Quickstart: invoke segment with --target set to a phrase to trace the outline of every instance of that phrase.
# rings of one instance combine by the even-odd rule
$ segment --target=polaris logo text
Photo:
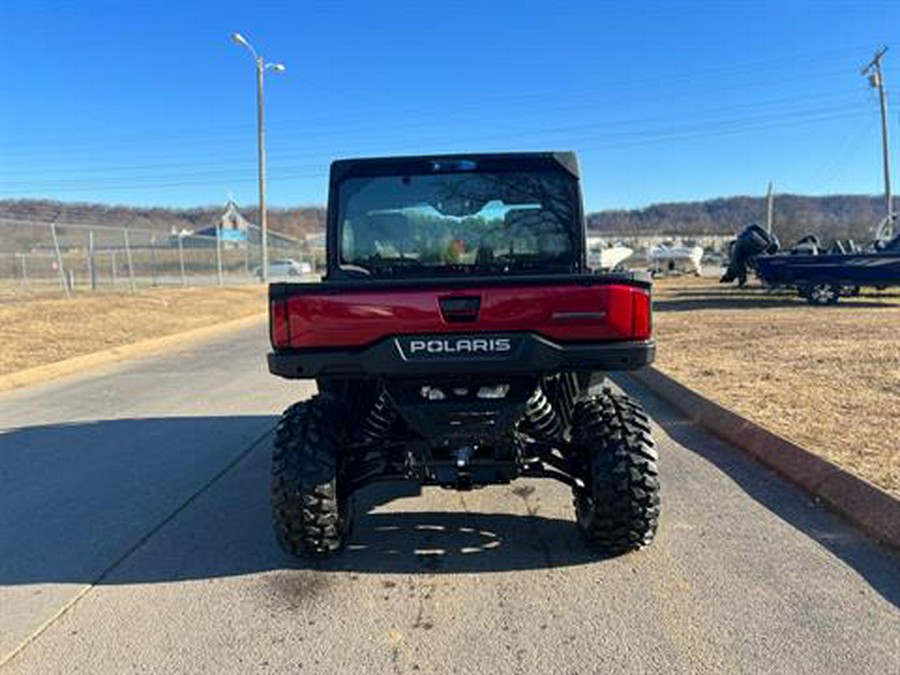
[[[509,352],[512,348],[510,338],[459,338],[452,339],[414,340],[409,342],[409,354],[493,354]]]

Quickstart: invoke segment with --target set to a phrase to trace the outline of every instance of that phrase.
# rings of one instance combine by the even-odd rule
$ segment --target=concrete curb
[[[896,549],[900,549],[900,501],[885,491],[830,462],[713,402],[650,366],[629,374],[685,414],[688,418],[729,443],[751,455],[759,461],[802,489],[815,496],[876,539]]]
[[[263,313],[199,328],[141,341],[116,347],[100,352],[91,353],[36,367],[15,372],[0,376],[0,392],[18,388],[78,373],[101,366],[124,360],[205,341],[228,333],[253,326],[263,322],[267,315]]]

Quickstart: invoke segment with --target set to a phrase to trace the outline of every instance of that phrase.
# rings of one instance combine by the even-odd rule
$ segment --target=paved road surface
[[[632,383],[623,385],[644,399],[658,424],[665,509],[659,538],[648,550],[613,560],[595,560],[581,547],[571,521],[571,499],[562,485],[531,481],[462,494],[429,488],[419,498],[396,486],[368,492],[350,551],[328,563],[311,566],[289,560],[273,544],[267,514],[267,434],[278,411],[309,388],[268,377],[261,358],[265,342],[262,329],[247,331],[214,344],[115,366],[89,375],[0,395],[0,662],[7,673],[247,672],[550,673],[635,672],[900,673],[900,561],[763,469],[700,431]]]

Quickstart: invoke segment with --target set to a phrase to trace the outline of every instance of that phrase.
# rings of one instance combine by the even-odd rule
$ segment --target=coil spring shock
[[[557,439],[562,434],[562,426],[558,415],[542,389],[538,388],[527,403],[524,415],[526,422],[527,431],[536,437],[545,440]]]
[[[363,438],[368,442],[375,442],[386,438],[397,416],[397,414],[388,397],[386,391],[382,391],[369,412],[363,424],[362,431]]]

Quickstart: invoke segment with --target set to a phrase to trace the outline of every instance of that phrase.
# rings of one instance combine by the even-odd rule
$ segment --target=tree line
[[[766,199],[757,197],[737,196],[703,201],[663,203],[632,210],[609,210],[589,213],[586,219],[589,230],[596,234],[735,234],[750,223],[765,223]],[[210,206],[179,209],[158,207],[150,208],[41,200],[0,200],[0,219],[40,223],[49,222],[102,225],[159,230],[161,235],[167,235],[173,230],[198,230],[215,225],[223,211],[222,207]],[[883,197],[855,195],[808,196],[786,194],[776,196],[774,204],[774,230],[784,244],[788,244],[809,233],[817,234],[823,240],[851,238],[863,242],[870,240],[876,226],[883,216],[885,209]],[[297,239],[324,230],[326,216],[324,207],[309,206],[290,208],[269,208],[268,223],[272,230]],[[38,228],[14,225],[0,222],[0,245],[42,243],[47,235]],[[250,223],[258,223],[258,210],[254,207],[240,209]]]
[[[601,211],[587,214],[588,228],[598,233],[645,234],[735,234],[751,223],[766,224],[766,198],[739,196],[693,202],[681,202],[657,204],[642,209]],[[853,195],[807,196],[786,194],[775,196],[773,214],[774,230],[783,243],[789,244],[808,234],[816,234],[821,240],[852,239],[862,242],[870,240],[876,227],[885,214],[884,197]]]

